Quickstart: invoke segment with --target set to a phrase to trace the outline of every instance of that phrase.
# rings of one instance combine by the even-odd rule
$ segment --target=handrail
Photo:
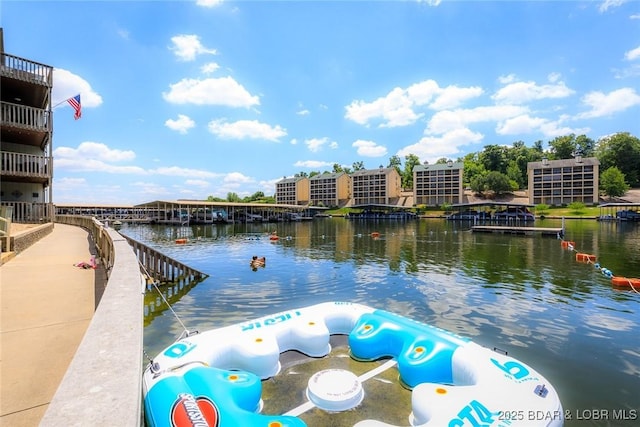
[[[20,80],[44,84],[48,86],[52,86],[53,67],[51,66],[2,52],[0,55],[0,74],[7,77],[12,77]]]
[[[52,125],[50,118],[51,112],[44,109],[5,102],[2,102],[0,112],[0,122],[3,126],[7,126],[11,125],[25,129],[42,132],[46,132],[51,131]]]
[[[80,345],[40,424],[44,427],[101,425],[108,426],[141,426],[142,371],[143,365],[143,313],[145,284],[136,256],[128,242],[115,230],[106,228],[98,221],[90,217],[74,216],[56,216],[56,222],[79,226],[87,229],[93,238],[100,259],[107,271],[109,279],[103,295]]]

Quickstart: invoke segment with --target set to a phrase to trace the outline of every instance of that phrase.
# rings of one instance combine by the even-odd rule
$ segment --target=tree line
[[[549,160],[558,160],[574,158],[579,155],[584,158],[595,157],[600,161],[600,190],[606,195],[613,197],[621,196],[632,187],[640,187],[640,139],[627,132],[620,132],[595,141],[585,135],[577,135],[573,134],[557,137],[547,142],[547,149],[541,140],[535,141],[530,148],[522,141],[516,141],[510,146],[492,144],[484,146],[483,151],[470,153],[457,159],[439,158],[435,164],[444,164],[450,161],[462,162],[464,167],[462,184],[478,194],[491,193],[499,194],[528,188],[527,163],[541,161],[545,158]],[[401,177],[402,187],[406,190],[413,190],[413,168],[418,165],[429,163],[420,161],[419,157],[414,154],[406,155],[403,163],[398,155],[391,156],[386,167],[394,167]],[[336,173],[343,172],[348,174],[366,169],[363,161],[353,163],[351,168],[334,163],[332,171],[301,172],[295,175],[310,177],[323,173]]]
[[[547,142],[546,149],[542,140],[535,141],[530,148],[522,141],[516,141],[510,146],[491,144],[484,146],[483,151],[471,153],[457,159],[441,158],[437,160],[436,165],[451,161],[462,162],[464,166],[463,177],[463,185],[478,194],[500,194],[528,188],[527,163],[541,161],[545,158],[549,160],[558,160],[574,158],[579,155],[584,158],[595,157],[600,161],[599,187],[602,194],[611,197],[623,196],[630,188],[640,187],[640,139],[627,132],[620,132],[600,138],[596,141],[584,135],[571,134],[557,137]],[[400,176],[403,189],[409,191],[413,189],[413,170],[415,166],[428,163],[422,162],[416,154],[408,154],[403,160],[397,155],[391,156],[386,168],[394,167]],[[295,177],[311,177],[326,173],[350,173],[367,169],[363,161],[356,161],[349,167],[335,163],[332,170],[295,173]],[[257,192],[250,196],[242,198],[235,193],[228,193],[226,200],[209,196],[208,201],[252,202],[275,203],[275,197],[265,196],[263,192]],[[380,163],[379,168],[386,167]]]

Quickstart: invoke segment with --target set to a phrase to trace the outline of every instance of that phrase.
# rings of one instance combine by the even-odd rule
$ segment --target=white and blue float
[[[328,302],[283,312],[238,324],[182,337],[155,357],[144,370],[143,383],[145,418],[149,426],[178,426],[307,427],[305,411],[320,411],[328,417],[344,412],[357,413],[367,399],[370,378],[384,370],[398,370],[394,376],[410,396],[409,411],[402,417],[410,426],[563,426],[563,411],[559,397],[552,385],[533,368],[507,355],[476,344],[469,340],[441,329],[386,311],[348,302]],[[304,378],[306,389],[302,392],[285,389],[292,395],[283,397],[290,404],[302,399],[305,403],[278,414],[264,414],[263,382],[278,379],[282,374],[282,353],[292,351],[314,358],[324,358],[332,351],[331,340],[332,336],[347,336],[349,357],[356,361],[380,361],[374,370],[359,376],[347,369],[322,369]],[[364,418],[350,424],[359,427],[379,427],[392,425],[380,420]],[[342,422],[325,420],[322,425],[346,425]],[[392,395],[382,399],[394,403]]]

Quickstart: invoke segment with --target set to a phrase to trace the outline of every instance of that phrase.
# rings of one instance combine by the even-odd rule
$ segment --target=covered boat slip
[[[493,351],[455,334],[387,311],[349,302],[327,302],[283,312],[200,333],[188,334],[165,349],[151,361],[144,373],[143,388],[146,420],[150,426],[175,426],[177,419],[198,420],[221,426],[264,426],[295,427],[336,425],[361,427],[406,425],[421,426],[463,425],[470,421],[472,425],[535,426],[561,426],[563,422],[562,404],[551,383],[533,368],[501,352]],[[503,413],[505,401],[509,403],[509,410],[550,414],[546,419],[512,419]]]
[[[259,203],[214,202],[195,200],[158,200],[136,205],[86,205],[82,204],[66,205],[56,205],[56,215],[85,215],[92,216],[101,221],[112,221],[182,225],[245,222],[269,222],[292,221],[311,218],[327,208],[309,206]]]

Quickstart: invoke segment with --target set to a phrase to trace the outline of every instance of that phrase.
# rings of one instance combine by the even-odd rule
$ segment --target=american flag
[[[81,118],[81,101],[80,94],[68,99],[67,102],[71,105],[75,112],[74,115],[74,119],[77,120]]]

